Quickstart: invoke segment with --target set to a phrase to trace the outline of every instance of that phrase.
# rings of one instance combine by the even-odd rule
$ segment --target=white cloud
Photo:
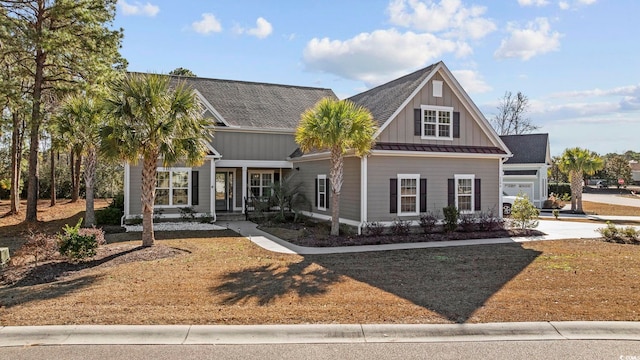
[[[463,88],[469,93],[484,93],[492,90],[492,88],[488,85],[477,71],[471,70],[454,70],[452,72],[455,77]]]
[[[575,9],[581,6],[587,6],[595,4],[598,0],[574,0],[572,4],[568,1],[560,1],[559,0],[558,5],[562,11],[563,10]]]
[[[258,38],[263,39],[269,36],[273,32],[273,28],[271,24],[267,20],[260,16],[256,21],[256,26],[257,27],[245,30],[240,28],[240,33],[245,32],[250,35],[254,36]]]
[[[495,57],[500,59],[509,58],[519,58],[526,61],[535,56],[553,51],[557,51],[560,47],[560,39],[562,35],[558,32],[552,31],[549,23],[546,18],[537,18],[534,22],[529,22],[525,28],[518,28],[516,24],[512,23],[508,24],[508,30],[510,34],[509,38],[503,39],[499,48],[494,54]]]
[[[214,32],[218,33],[222,31],[222,27],[220,22],[216,18],[214,14],[208,13],[203,13],[201,21],[196,21],[192,23],[192,29],[196,32],[202,34],[208,34]]]
[[[391,23],[416,30],[435,33],[442,32],[446,37],[479,39],[496,30],[496,25],[489,19],[483,17],[487,7],[475,6],[465,7],[460,0],[442,0],[438,3],[431,0],[422,1],[416,0],[392,0],[387,9]]]
[[[547,5],[550,3],[546,0],[518,0],[518,4],[521,6],[525,7],[526,6],[531,6],[542,7]]]
[[[362,33],[348,40],[332,40],[328,38],[315,38],[308,42],[303,52],[303,61],[308,69],[335,74],[344,78],[363,81],[369,85],[376,85],[394,79],[420,67],[435,59],[440,59],[444,53],[456,53],[463,45],[446,39],[442,39],[428,33],[418,34],[411,32],[401,33],[394,29],[379,30],[369,33]]]
[[[623,96],[633,96],[640,97],[640,84],[637,85],[623,86],[610,89],[598,89],[586,90],[563,92],[555,93],[550,95],[551,98],[569,98],[600,97],[620,95]]]
[[[145,4],[139,3],[141,2],[128,3],[124,0],[118,0],[117,4],[119,5],[122,11],[123,15],[127,16],[134,15],[139,15],[151,17],[155,17],[158,13],[160,11],[159,7],[148,2]]]

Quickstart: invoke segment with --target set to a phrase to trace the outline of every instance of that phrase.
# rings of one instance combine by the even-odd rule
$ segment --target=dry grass
[[[34,284],[22,283],[0,287],[0,325],[87,324],[259,324],[292,323],[430,323],[569,320],[619,320],[640,321],[640,247],[583,240],[536,242],[515,244],[315,256],[302,256],[271,253],[230,232],[158,232],[159,245],[172,254],[170,258],[156,259],[143,256],[138,234],[114,234],[109,237],[108,256],[86,268],[70,269],[55,279]],[[135,260],[124,261],[127,256]]]
[[[583,201],[583,209],[587,214],[600,215],[630,216],[640,216],[640,208],[636,207],[629,206],[625,206],[609,204]]]

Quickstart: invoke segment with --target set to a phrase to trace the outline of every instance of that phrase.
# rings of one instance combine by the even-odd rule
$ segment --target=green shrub
[[[63,229],[63,233],[58,233],[58,245],[60,253],[73,260],[80,260],[95,256],[98,245],[95,234],[87,234],[84,230],[81,234],[80,227],[83,219],[81,217],[76,225],[72,227],[67,224]]]
[[[106,208],[99,210],[95,212],[96,220],[97,225],[120,225],[121,221],[121,218],[123,214],[120,209],[113,207],[106,207]]]
[[[444,220],[444,227],[445,231],[450,232],[455,231],[458,226],[458,219],[459,213],[458,209],[454,206],[448,206],[443,208]]]
[[[109,206],[107,207],[112,208],[120,209],[123,213],[124,211],[124,194],[123,192],[119,192],[112,200]]]
[[[571,194],[571,188],[569,183],[559,183],[555,184],[549,184],[548,189],[548,194],[557,194],[558,197],[561,194]]]
[[[533,228],[537,227],[539,223],[538,218],[539,214],[539,210],[531,202],[526,195],[519,194],[517,198],[516,198],[512,207],[511,216],[512,226],[517,228],[526,229]]]
[[[431,212],[428,212],[428,213],[421,215],[419,220],[420,226],[423,230],[425,234],[428,234],[433,232],[438,221],[438,219],[436,215]]]
[[[406,236],[409,234],[410,230],[410,222],[405,220],[399,219],[397,219],[392,223],[391,228],[391,232],[393,235],[400,236]]]
[[[596,229],[603,237],[604,241],[608,242],[624,244],[640,244],[640,230],[635,229],[634,227],[618,228],[612,223],[608,221],[606,226],[608,227]]]

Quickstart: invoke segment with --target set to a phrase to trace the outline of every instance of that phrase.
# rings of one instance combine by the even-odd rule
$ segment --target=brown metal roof
[[[380,142],[375,144],[374,150],[410,151],[423,152],[446,153],[456,153],[479,154],[487,154],[506,155],[506,152],[497,147],[483,146],[469,146],[449,145],[427,144],[388,143]]]

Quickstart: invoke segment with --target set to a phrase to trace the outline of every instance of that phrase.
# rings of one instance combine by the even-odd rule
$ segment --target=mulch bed
[[[265,226],[260,228],[265,231],[281,237],[287,241],[300,246],[315,247],[350,246],[407,243],[442,241],[515,237],[524,237],[541,236],[546,234],[540,231],[532,229],[504,229],[489,231],[474,231],[466,232],[460,231],[448,232],[436,232],[427,234],[421,233],[413,233],[403,236],[385,234],[377,236],[367,235],[351,235],[331,236],[324,233],[322,229],[293,227],[282,224],[282,228],[278,227],[269,227]]]
[[[39,261],[37,267],[30,261],[25,264],[9,266],[0,273],[0,285],[21,286],[27,286],[54,282],[70,276],[82,270],[92,268],[104,268],[116,266],[122,264],[143,261],[149,261],[173,257],[185,253],[183,250],[163,245],[158,245],[151,247],[144,247],[132,244],[119,244],[115,245],[102,246],[97,249],[97,255],[84,261],[72,262],[59,255],[47,261]]]

